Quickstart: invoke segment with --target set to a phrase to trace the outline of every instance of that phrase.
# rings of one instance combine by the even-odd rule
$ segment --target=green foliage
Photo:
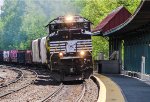
[[[97,58],[97,54],[101,52],[103,52],[105,56],[106,59],[108,56],[108,50],[109,46],[108,48],[108,42],[105,38],[101,37],[97,37],[95,36],[93,37],[92,38],[93,52],[93,58],[97,59],[95,58]]]
[[[133,14],[140,2],[140,0],[77,0],[76,3],[78,5],[80,5],[81,9],[81,15],[86,18],[90,20],[93,24],[93,28],[97,26],[95,25],[98,25],[100,21],[102,21],[110,12],[118,7],[123,5],[124,6]],[[105,39],[101,37],[92,37],[93,51],[93,56],[96,60],[96,56],[97,56],[99,52],[103,52],[105,54],[105,58],[108,58],[108,41]]]
[[[46,0],[4,0],[4,4],[2,8],[3,12],[4,11],[0,16],[0,49],[6,50],[15,49],[29,49],[32,40],[35,39],[43,37],[47,35],[45,28],[49,21],[55,18],[55,17],[65,15],[70,13],[74,14],[79,13],[79,9],[78,7],[74,7],[74,1],[70,0]]]
[[[7,5],[4,5],[3,10],[7,12],[4,12],[1,17],[1,19],[3,23],[3,28],[1,33],[2,35],[2,41],[3,39],[2,43],[1,48],[9,49],[13,48],[17,48],[16,47],[20,41],[21,40],[20,29],[22,22],[22,20],[20,16],[24,15],[23,14],[24,9],[25,9],[24,5],[24,1],[10,0],[12,1],[8,0],[6,0],[3,2]]]

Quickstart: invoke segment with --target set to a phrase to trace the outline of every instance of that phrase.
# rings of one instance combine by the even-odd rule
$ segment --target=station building
[[[144,0],[143,2],[142,0],[139,6],[133,15],[130,14],[124,7],[120,7],[120,8],[114,11],[105,18],[93,31],[95,36],[99,36],[108,37],[109,43],[109,53],[110,57],[111,55],[114,51],[118,51],[119,53],[119,57],[117,60],[119,65],[120,70],[119,71],[120,73],[124,72],[124,73],[132,75],[132,76],[141,77],[141,74],[147,75],[150,74],[150,2]],[[101,26],[105,23],[103,22],[107,22],[105,25],[107,26]],[[111,15],[114,14],[115,12],[115,15]],[[109,17],[109,21],[108,19]]]

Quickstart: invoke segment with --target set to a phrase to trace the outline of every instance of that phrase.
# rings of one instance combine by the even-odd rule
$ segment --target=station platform
[[[95,74],[95,76],[97,76],[104,84],[106,88],[106,102],[150,102],[150,85],[149,85],[142,81],[138,79],[122,75],[110,75],[112,74],[107,75]]]
[[[149,85],[138,79],[122,75],[105,75],[110,78],[116,83],[117,83],[122,90],[123,93],[125,97],[125,100],[128,102],[150,102],[150,85]]]

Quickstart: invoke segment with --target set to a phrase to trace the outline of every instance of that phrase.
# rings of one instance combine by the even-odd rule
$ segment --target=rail
[[[9,89],[9,88],[7,90],[6,89],[5,92],[0,94],[0,98],[10,94],[19,91],[19,90],[23,89],[35,82],[38,76],[37,73],[34,71],[33,70],[30,70],[28,69],[28,71],[32,72],[34,76],[35,75],[34,79],[32,79],[30,82],[24,84],[26,84],[16,89]],[[23,74],[23,79],[28,78],[28,77],[25,77],[25,74],[23,73],[23,70],[21,70]],[[17,81],[15,82],[16,83]],[[33,77],[32,77],[33,78]]]
[[[54,97],[62,90],[64,86],[62,82],[59,86],[59,88],[54,91],[54,92],[50,94],[40,101],[38,102],[44,102],[48,101],[48,100],[53,98]]]
[[[75,102],[81,102],[82,99],[85,93],[86,89],[86,82],[84,82],[82,88],[82,92],[81,93]]]
[[[19,69],[15,69],[11,68],[11,70],[13,70],[18,73],[18,75],[15,79],[10,81],[6,83],[1,83],[0,88],[2,88],[12,84],[15,83],[23,78],[23,74],[21,70]]]

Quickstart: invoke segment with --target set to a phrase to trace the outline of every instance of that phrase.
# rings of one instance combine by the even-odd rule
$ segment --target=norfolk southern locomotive
[[[90,77],[89,76],[92,72],[92,53],[91,55],[92,50],[91,31],[91,22],[84,18],[80,16],[73,16],[67,15],[69,16],[61,16],[51,21],[47,26],[49,34],[47,38],[48,48],[47,53],[49,57],[48,58],[48,64],[49,68],[53,71],[59,72],[61,76],[62,80],[63,80],[68,77],[71,76],[74,81],[74,79],[78,80],[86,78]],[[69,80],[69,79],[65,79],[67,80]]]
[[[60,16],[50,22],[46,27],[48,30],[48,35],[45,37],[38,39],[32,41],[32,50],[18,50],[4,51],[0,51],[0,62],[27,64],[31,64],[46,65],[53,72],[58,73],[59,76],[60,74],[61,80],[82,80],[89,77],[92,72],[93,72],[92,55],[92,51],[91,30],[91,22],[84,18],[80,16]]]

